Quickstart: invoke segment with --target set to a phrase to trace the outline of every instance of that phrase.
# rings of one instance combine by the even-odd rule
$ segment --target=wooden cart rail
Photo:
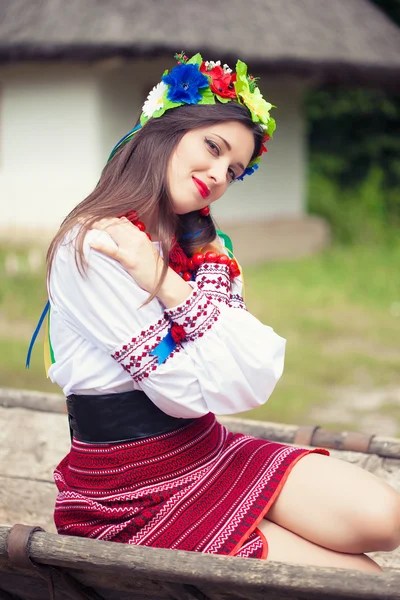
[[[372,435],[356,432],[337,432],[328,430],[315,426],[302,426],[265,422],[229,417],[219,417],[219,421],[225,425],[231,432],[240,432],[264,439],[285,443],[327,448],[331,449],[361,452],[368,454],[374,454],[381,457],[400,459],[400,439]],[[7,407],[17,407],[39,411],[65,413],[65,398],[61,395],[5,388],[0,388],[0,406]]]
[[[12,522],[32,522],[50,530],[55,491],[50,475],[61,455],[69,447],[65,403],[63,395],[0,388],[0,422],[11,450],[3,447],[0,497],[4,527],[0,525],[0,600],[190,600],[272,600],[307,599],[400,600],[400,557],[400,553],[375,553],[372,557],[388,570],[376,576],[348,570],[324,569],[253,560],[132,546],[36,531],[27,545],[35,567],[27,559],[25,564],[13,561],[14,554],[8,555],[7,548]],[[334,432],[315,427],[301,427],[221,416],[220,421],[231,430],[279,442],[332,448],[332,454],[364,467],[380,476],[400,491],[400,440],[378,436],[368,436],[358,433]],[[17,438],[26,426],[30,430],[24,432],[22,450]],[[49,595],[48,582],[54,587],[54,596]],[[34,453],[39,440],[40,452]]]
[[[27,552],[34,566],[13,566],[7,554],[7,544],[11,531],[11,527],[0,527],[0,600],[41,600],[50,599],[48,581],[51,577],[55,600],[79,599],[94,600],[242,600],[335,599],[400,600],[400,572],[385,572],[375,575],[339,569],[316,568],[246,559],[125,545],[110,542],[63,536],[37,531],[26,537],[22,545],[27,542]],[[16,563],[24,565],[24,560],[20,557]],[[15,549],[10,554],[15,557]]]

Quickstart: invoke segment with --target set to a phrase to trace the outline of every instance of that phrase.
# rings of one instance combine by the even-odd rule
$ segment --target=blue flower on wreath
[[[182,64],[173,68],[169,74],[163,76],[162,80],[165,84],[169,85],[169,89],[167,93],[167,99],[174,103],[197,104],[200,102],[202,96],[199,90],[210,86],[207,76],[200,72],[198,65],[192,64]]]
[[[257,164],[253,164],[255,165],[246,168],[242,175],[236,178],[237,181],[243,181],[244,176],[248,175],[252,175],[257,169],[258,171],[259,165]]]

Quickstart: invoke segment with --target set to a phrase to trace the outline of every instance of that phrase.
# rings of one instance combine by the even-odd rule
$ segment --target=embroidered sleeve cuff
[[[198,288],[194,288],[192,294],[180,305],[174,308],[165,310],[165,312],[169,319],[179,326],[183,327],[186,336],[186,340],[191,341],[203,336],[205,332],[212,328],[218,319],[220,314],[218,307],[214,304],[202,290]]]
[[[199,288],[204,291],[207,296],[215,303],[228,304],[231,286],[229,267],[226,265],[214,263],[204,263],[198,268],[196,275],[196,282]]]
[[[160,353],[153,352],[158,347],[166,345],[169,339],[170,323],[168,318],[165,315],[156,322],[150,325],[147,330],[142,331],[126,343],[115,350],[112,356],[130,375],[134,381],[139,382],[153,371],[157,369],[160,363],[180,349],[180,345],[173,342],[168,347],[164,357],[160,360]]]
[[[231,294],[229,302],[229,306],[232,308],[238,308],[240,309],[247,310],[247,308],[243,299],[241,295],[239,294]]]

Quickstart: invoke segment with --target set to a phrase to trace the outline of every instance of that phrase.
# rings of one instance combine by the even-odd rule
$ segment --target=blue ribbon
[[[162,364],[168,357],[170,355],[177,345],[172,336],[171,331],[169,331],[165,337],[161,341],[150,353],[152,356],[156,356],[158,360],[158,364]],[[29,368],[33,348],[45,318],[50,307],[50,302],[48,301],[45,306],[31,339],[26,358],[26,368]]]
[[[50,307],[50,302],[48,301],[45,306],[31,339],[27,354],[25,367],[28,368],[30,367],[30,363],[32,351],[37,337],[47,313]]]
[[[110,158],[112,157],[114,153],[118,148],[131,134],[135,132],[141,128],[141,124],[138,124],[138,125],[122,137],[117,143],[114,147],[110,154]]]
[[[159,343],[149,354],[153,356],[156,356],[158,360],[158,364],[162,364],[168,357],[176,347],[176,343],[173,338],[170,330],[165,337]]]
[[[204,230],[204,228],[198,231],[199,232],[193,233],[191,232],[182,237],[181,239],[187,239],[192,238],[194,239],[198,237]]]

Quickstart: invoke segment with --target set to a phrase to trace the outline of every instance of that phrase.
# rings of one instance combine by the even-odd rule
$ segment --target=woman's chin
[[[191,203],[185,202],[186,203],[181,203],[172,205],[174,213],[177,215],[183,215],[191,213],[199,210],[203,207],[199,203],[198,207],[196,202]]]

